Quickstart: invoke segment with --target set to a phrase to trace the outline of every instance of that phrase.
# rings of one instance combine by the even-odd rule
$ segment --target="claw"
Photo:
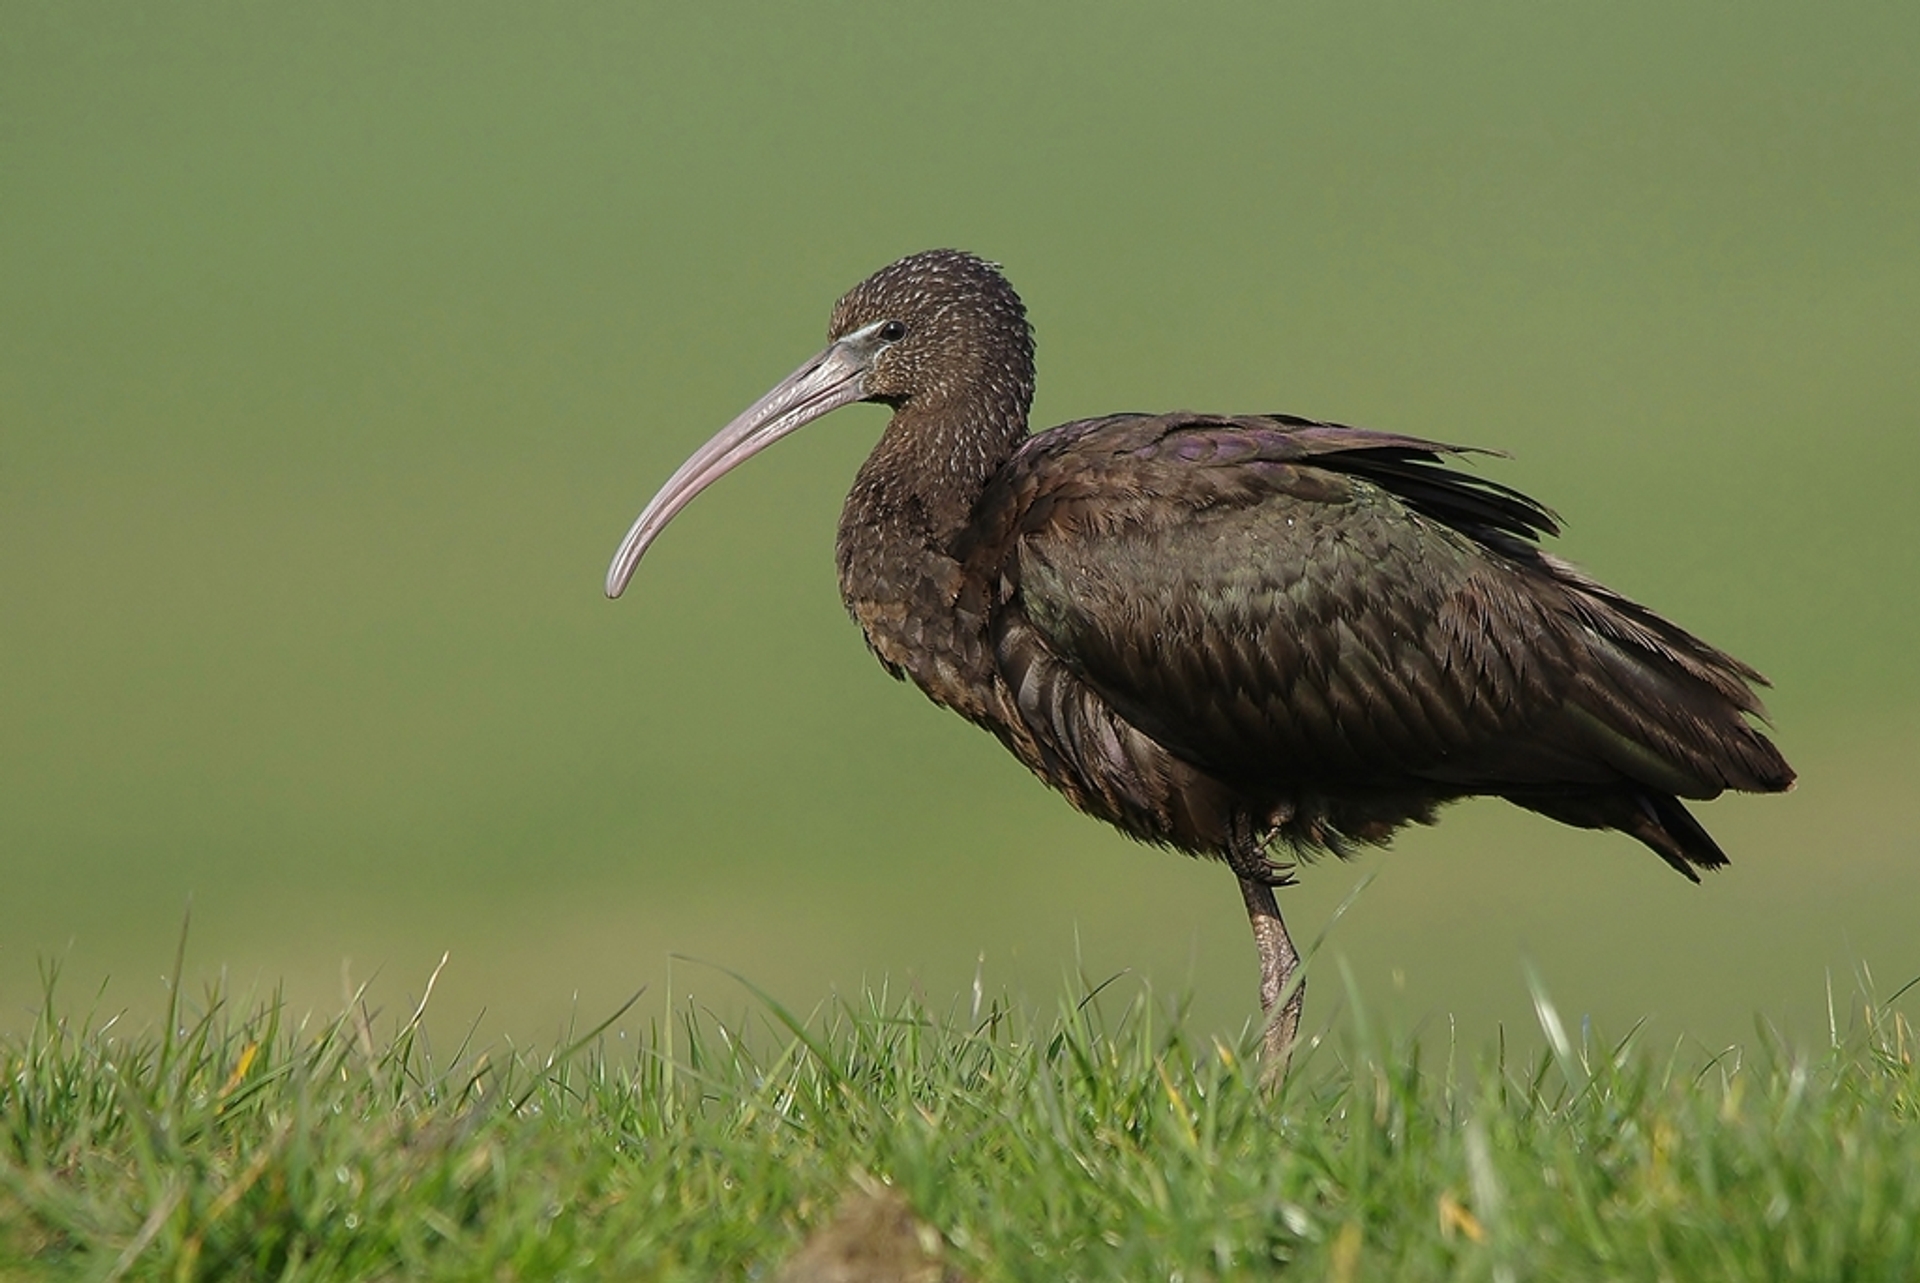
[[[1277,861],[1270,858],[1258,846],[1245,846],[1235,843],[1230,853],[1229,864],[1237,876],[1270,888],[1278,888],[1298,885],[1294,874],[1298,864],[1292,861]]]
[[[1278,862],[1263,856],[1258,862],[1256,868],[1246,874],[1270,888],[1279,888],[1297,885],[1297,879],[1293,876],[1298,864],[1292,861]]]

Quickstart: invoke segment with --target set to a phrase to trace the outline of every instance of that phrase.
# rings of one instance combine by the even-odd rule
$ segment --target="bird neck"
[[[958,633],[984,625],[964,622],[951,610],[960,590],[961,572],[952,552],[956,538],[967,528],[980,495],[1025,439],[1030,383],[993,395],[976,395],[960,405],[919,397],[900,407],[859,473],[844,506],[836,545],[842,597],[880,660],[897,675],[910,676],[939,701],[956,707],[959,655],[978,652],[977,640]]]
[[[1034,341],[1019,298],[997,272],[971,259],[966,262],[975,289],[961,304],[914,316],[915,328],[925,325],[921,348],[908,347],[885,368],[882,386],[902,388],[890,423],[859,473],[844,507],[839,536],[842,589],[851,608],[858,592],[888,592],[887,577],[929,556],[949,559],[954,538],[965,528],[983,491],[1025,439],[1035,382]]]
[[[899,408],[857,476],[843,513],[840,537],[861,543],[869,553],[883,553],[882,545],[902,539],[944,552],[970,518],[974,505],[992,477],[1006,464],[1026,435],[1026,404],[1004,404],[977,396],[958,406],[920,398]]]

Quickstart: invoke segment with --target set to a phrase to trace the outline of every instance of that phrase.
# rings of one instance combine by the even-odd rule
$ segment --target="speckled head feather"
[[[960,250],[940,249],[911,254],[881,269],[844,295],[833,308],[828,336],[835,340],[875,322],[898,321],[907,333],[878,359],[867,379],[867,399],[901,407],[912,399],[947,401],[962,394],[1016,408],[1023,424],[1034,390],[1034,340],[1023,303],[996,264]]]

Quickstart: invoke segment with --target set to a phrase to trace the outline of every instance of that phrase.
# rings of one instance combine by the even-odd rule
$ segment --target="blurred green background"
[[[543,1042],[647,985],[640,1020],[672,989],[737,1012],[743,991],[682,954],[736,969],[799,1008],[882,977],[945,1006],[974,979],[1051,1003],[1066,972],[1127,976],[1227,1033],[1252,1010],[1252,946],[1226,872],[1136,846],[1069,811],[983,735],[882,677],[837,602],[830,549],[841,496],[885,412],[849,409],[725,481],[676,523],[618,605],[600,597],[605,561],[642,502],[690,449],[817,346],[836,295],[902,252],[956,244],[1004,261],[1039,329],[1039,424],[1118,409],[1285,410],[1509,450],[1483,467],[1566,517],[1560,551],[1768,672],[1778,736],[1804,777],[1797,793],[1705,808],[1735,867],[1694,889],[1636,846],[1479,801],[1353,866],[1318,865],[1284,904],[1309,940],[1362,876],[1381,874],[1331,932],[1309,1022],[1340,1020],[1342,958],[1368,1004],[1407,1022],[1531,1026],[1523,967],[1536,966],[1564,1010],[1712,1041],[1747,1036],[1758,1011],[1809,1037],[1825,1025],[1825,981],[1871,965],[1884,993],[1920,972],[1920,518],[1911,495],[1920,467],[1920,8],[1911,4],[1289,5],[64,4],[0,6],[0,1028],[27,1022],[54,959],[68,1002],[150,1020],[190,900],[189,982],[284,990],[296,1010],[336,1010],[346,982],[402,1008],[450,950],[433,1009],[443,1028]]]

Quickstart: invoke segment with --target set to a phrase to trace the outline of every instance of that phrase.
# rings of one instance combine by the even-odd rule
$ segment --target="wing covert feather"
[[[1453,446],[1287,418],[1216,419],[1180,415],[1084,421],[1033,440],[985,506],[998,505],[1003,586],[1056,655],[1136,726],[1195,764],[1240,787],[1358,787],[1423,778],[1443,792],[1502,792],[1638,782],[1689,797],[1712,797],[1725,787],[1784,787],[1792,772],[1740,713],[1762,711],[1748,686],[1759,674],[1539,550],[1532,539],[1557,530],[1553,515],[1519,493],[1439,464]]]
[[[1093,539],[1062,525],[1021,540],[1019,572],[1023,609],[1052,646],[1129,719],[1184,756],[1227,779],[1252,784],[1395,776],[1443,767],[1479,743],[1517,729],[1515,713],[1543,695],[1540,657],[1510,652],[1492,641],[1500,594],[1487,591],[1467,540],[1412,514],[1368,485],[1329,486],[1318,478],[1309,498],[1283,493],[1257,505],[1200,509],[1162,526],[1140,524]],[[1530,620],[1503,620],[1535,636],[1542,631]]]

